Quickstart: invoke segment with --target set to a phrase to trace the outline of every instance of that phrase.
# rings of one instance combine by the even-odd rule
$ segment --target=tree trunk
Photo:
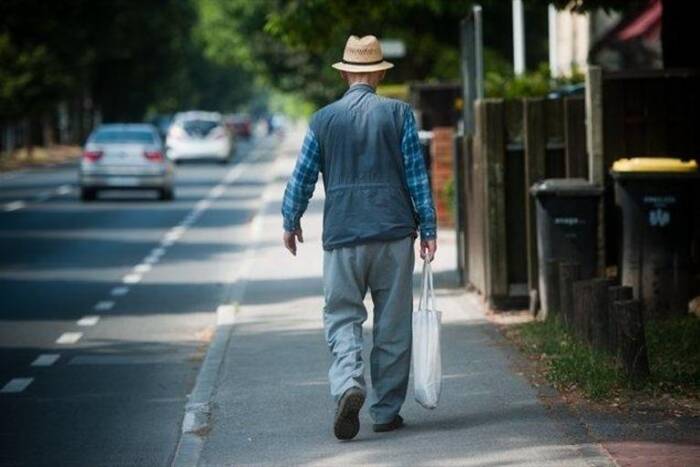
[[[664,68],[700,68],[700,54],[693,46],[697,41],[697,15],[691,14],[694,9],[695,2],[684,0],[662,0],[663,11],[662,18],[662,30],[661,34]]]
[[[42,126],[42,133],[43,145],[46,147],[52,146],[55,143],[53,127],[53,121],[51,113],[47,112],[43,114],[41,122]]]
[[[33,154],[34,144],[32,130],[32,123],[30,118],[25,118],[22,123],[23,127],[23,131],[24,145],[26,152],[26,157],[29,161],[33,160]]]

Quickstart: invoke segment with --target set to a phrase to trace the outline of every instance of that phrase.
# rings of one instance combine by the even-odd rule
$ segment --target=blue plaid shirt
[[[413,115],[409,112],[404,122],[402,133],[401,149],[403,157],[406,179],[410,195],[419,218],[420,233],[423,240],[436,238],[436,218],[429,181],[424,159],[423,150],[420,143]],[[299,157],[291,177],[286,188],[282,208],[282,213],[284,220],[284,229],[289,232],[300,228],[300,220],[313,194],[320,170],[320,150],[317,138],[313,131],[309,129],[306,134]]]

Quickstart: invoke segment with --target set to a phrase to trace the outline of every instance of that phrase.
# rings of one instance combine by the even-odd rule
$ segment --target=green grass
[[[546,376],[556,387],[566,389],[580,388],[588,398],[595,400],[609,399],[623,391],[637,390],[655,394],[659,392],[697,396],[700,388],[700,320],[693,315],[668,321],[649,323],[646,327],[646,334],[651,375],[650,379],[640,386],[633,386],[624,373],[616,367],[614,359],[605,353],[592,350],[589,346],[576,340],[557,321],[533,322],[518,325],[515,330],[524,351],[539,358],[544,362]]]

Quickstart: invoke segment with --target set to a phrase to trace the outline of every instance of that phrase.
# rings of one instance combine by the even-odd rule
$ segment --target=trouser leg
[[[376,246],[370,269],[368,284],[371,290],[374,304],[373,339],[373,348],[370,356],[373,397],[370,413],[376,423],[389,423],[399,412],[406,396],[411,361],[413,296],[412,291],[412,276],[414,265],[414,250],[412,237],[401,240]]]
[[[368,316],[363,301],[367,288],[363,265],[356,248],[342,248],[324,252],[324,294],[325,298],[324,317],[324,325],[326,338],[332,358],[329,374],[331,394],[337,401],[350,387],[358,387],[365,391],[364,368],[362,358],[362,325]]]

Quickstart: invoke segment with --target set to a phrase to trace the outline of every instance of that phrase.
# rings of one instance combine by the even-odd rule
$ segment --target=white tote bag
[[[442,377],[440,339],[441,313],[435,309],[435,301],[432,270],[429,262],[425,261],[423,266],[422,289],[418,308],[413,314],[413,327],[412,358],[414,378],[414,391],[416,401],[425,408],[432,409],[437,406],[441,391],[441,381]]]

